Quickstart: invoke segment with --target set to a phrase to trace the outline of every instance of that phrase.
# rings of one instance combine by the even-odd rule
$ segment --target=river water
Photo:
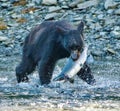
[[[0,56],[0,111],[37,111],[35,110],[43,111],[74,111],[120,111],[120,61],[96,61],[92,64],[90,64],[91,69],[92,67],[92,72],[94,75],[96,79],[96,85],[92,86],[91,86],[87,84],[81,80],[79,78],[75,77],[75,82],[76,83],[72,84],[68,82],[64,83],[65,82],[52,82],[47,86],[43,86],[39,85],[39,80],[37,70],[31,75],[29,76],[30,78],[30,82],[28,83],[23,83],[17,84],[14,70],[20,59],[20,57],[13,56],[11,57],[7,56],[9,57]],[[61,60],[56,66],[53,77],[60,73],[61,69],[62,65],[63,67],[64,60]]]

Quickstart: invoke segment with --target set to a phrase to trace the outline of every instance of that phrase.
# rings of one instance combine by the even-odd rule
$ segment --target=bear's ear
[[[58,32],[62,35],[66,34],[66,33],[69,31],[59,26],[56,26],[56,28],[57,32]]]
[[[82,36],[83,34],[84,26],[84,22],[82,20],[81,22],[78,26],[77,30],[79,31]]]

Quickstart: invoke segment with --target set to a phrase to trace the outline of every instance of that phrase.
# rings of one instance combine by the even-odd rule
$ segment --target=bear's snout
[[[80,53],[78,50],[72,50],[71,52],[71,56],[72,60],[76,61],[79,57]]]

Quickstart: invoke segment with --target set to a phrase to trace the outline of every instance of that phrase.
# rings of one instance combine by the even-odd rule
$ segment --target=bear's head
[[[59,27],[59,30],[61,34],[64,39],[62,40],[62,44],[66,50],[70,53],[71,57],[73,60],[77,60],[78,59],[80,54],[83,50],[84,44],[84,39],[83,35],[84,23],[82,22],[78,25],[77,29],[67,30],[63,28]]]

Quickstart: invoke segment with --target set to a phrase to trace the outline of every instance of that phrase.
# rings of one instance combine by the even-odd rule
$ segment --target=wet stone
[[[42,0],[42,4],[45,5],[57,5],[57,0]]]
[[[0,0],[3,2],[7,2],[9,0]]]
[[[98,56],[98,57],[103,55],[103,52],[99,50],[95,49],[97,50],[95,50],[90,53],[94,56]]]
[[[62,7],[56,6],[51,6],[50,8],[49,6],[49,10],[48,8],[49,12],[56,12],[62,9],[60,8]]]
[[[109,14],[113,14],[114,10],[112,9],[108,9],[107,12]]]
[[[0,36],[0,42],[7,41],[8,39],[8,38],[4,36]]]
[[[10,0],[10,3],[18,2],[20,0]]]
[[[12,23],[8,23],[8,26],[11,27],[16,27],[20,24],[14,22]]]
[[[47,14],[45,17],[45,20],[50,20],[55,19],[55,18],[58,14],[54,12],[54,13]]]
[[[1,30],[0,32],[0,36],[2,36],[4,34]]]
[[[15,19],[16,18],[20,18],[22,16],[20,15],[19,15],[15,13],[11,15],[11,18]]]
[[[96,17],[99,17],[97,18],[101,20],[104,19],[104,15],[102,14],[100,14]]]
[[[120,9],[116,9],[114,13],[117,15],[120,15]]]
[[[2,3],[1,7],[2,5],[2,8],[6,8],[10,7],[10,4],[6,3]]]
[[[105,9],[116,8],[118,4],[115,2],[113,1],[115,0],[106,0],[104,5]]]
[[[80,3],[84,1],[85,0],[77,0],[73,1],[73,2],[69,4],[69,7],[75,7]]]
[[[42,1],[43,0],[32,0],[36,5],[40,5]]]
[[[115,54],[116,53],[113,49],[109,48],[107,48],[107,51],[112,54]]]
[[[94,6],[98,4],[98,0],[90,0],[92,1],[87,1],[79,4],[76,6],[80,9],[84,9],[89,7]]]

